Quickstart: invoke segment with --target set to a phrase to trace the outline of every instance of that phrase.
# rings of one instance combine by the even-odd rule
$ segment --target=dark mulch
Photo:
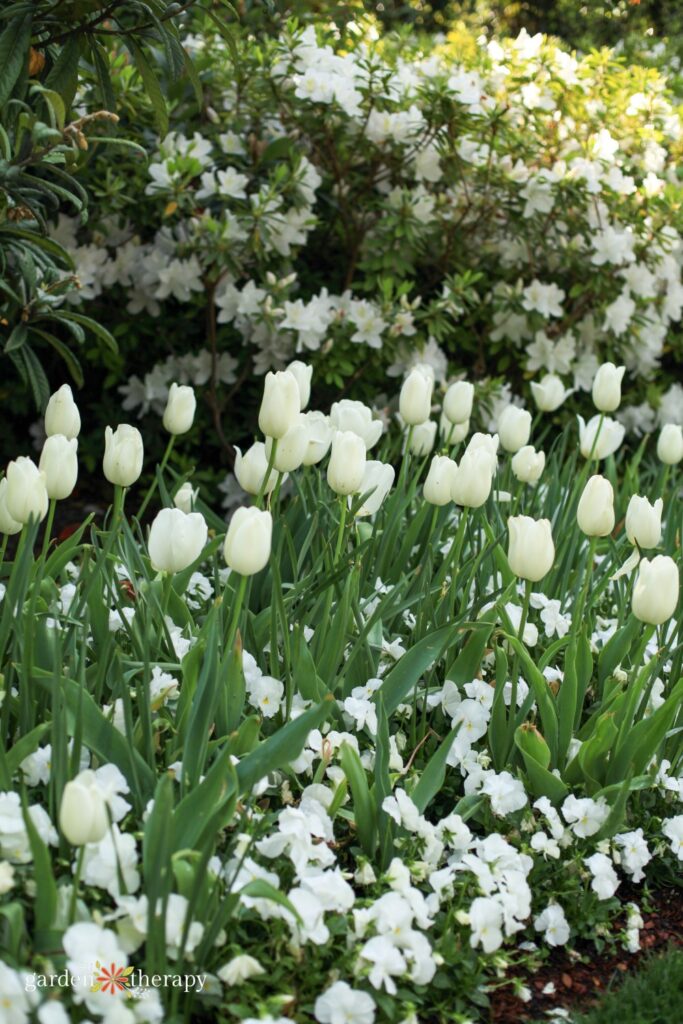
[[[586,942],[577,943],[575,952],[579,954],[578,959],[563,949],[554,950],[542,966],[529,975],[521,974],[517,976],[532,992],[531,1000],[525,1003],[514,995],[511,985],[504,986],[492,993],[490,1017],[491,1024],[520,1024],[524,1022],[543,1021],[548,1011],[557,1007],[585,1011],[591,1009],[610,988],[628,973],[637,971],[644,956],[672,945],[683,947],[683,889],[664,889],[650,895],[650,899],[653,909],[647,913],[640,909],[645,924],[640,934],[641,951],[635,955],[624,951],[597,953],[593,945]],[[624,902],[641,902],[638,897],[638,889],[621,894]],[[543,990],[551,982],[556,991],[544,995]]]

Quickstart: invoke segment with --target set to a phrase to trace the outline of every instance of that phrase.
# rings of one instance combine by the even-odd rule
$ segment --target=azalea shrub
[[[121,135],[139,148],[95,149],[79,179],[96,199],[86,225],[65,208],[53,225],[53,237],[72,255],[78,284],[63,295],[64,308],[92,316],[116,337],[118,353],[96,349],[87,341],[71,355],[104,368],[102,393],[89,411],[101,430],[120,404],[135,419],[163,411],[170,382],[178,380],[201,389],[202,443],[214,446],[214,459],[232,459],[231,440],[247,440],[258,407],[259,377],[301,355],[314,363],[319,397],[329,403],[335,388],[353,386],[354,394],[368,401],[417,359],[430,361],[439,382],[464,369],[480,380],[511,383],[520,395],[549,371],[580,393],[589,390],[598,363],[608,357],[627,366],[621,421],[639,435],[683,415],[679,376],[683,293],[680,276],[680,115],[665,73],[650,62],[630,63],[607,49],[580,57],[541,35],[498,40],[459,29],[447,36],[379,35],[374,22],[360,18],[342,28],[286,23],[279,32],[237,33],[229,43],[204,22],[190,22],[183,43],[201,80],[202,110],[188,80],[165,84],[171,129],[161,136],[145,101],[140,75],[114,43],[109,57]],[[97,106],[99,92],[86,70],[75,101],[83,112]],[[100,433],[87,454],[94,466]]]
[[[679,878],[683,851],[683,650],[679,585],[683,432],[674,422],[631,454],[617,419],[626,367],[602,363],[590,389],[594,415],[557,435],[550,410],[536,416],[516,402],[499,410],[497,434],[470,430],[481,394],[466,379],[453,382],[440,403],[431,366],[418,364],[396,385],[398,410],[387,425],[355,398],[309,411],[313,367],[298,360],[285,371],[267,372],[258,412],[259,439],[235,460],[237,478],[247,495],[226,526],[211,489],[173,470],[170,454],[188,444],[198,406],[193,388],[173,381],[163,415],[166,450],[147,489],[141,486],[146,440],[131,423],[107,429],[101,467],[113,501],[103,522],[87,518],[69,537],[53,540],[54,513],[78,480],[82,415],[66,384],[48,402],[41,463],[17,456],[0,481],[1,570],[0,601],[0,1003],[13,1023],[202,1021],[339,1024],[485,1020],[489,994],[508,977],[528,999],[523,980],[556,948],[579,942],[637,953],[649,887]],[[538,396],[548,409],[577,401],[552,377]],[[147,508],[157,510],[148,529],[140,524]]]

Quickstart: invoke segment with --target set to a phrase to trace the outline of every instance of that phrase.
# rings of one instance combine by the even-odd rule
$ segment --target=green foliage
[[[615,984],[594,1009],[585,1014],[571,1014],[578,1024],[666,1024],[683,1018],[683,951],[672,946],[666,953],[651,956],[634,974]]]

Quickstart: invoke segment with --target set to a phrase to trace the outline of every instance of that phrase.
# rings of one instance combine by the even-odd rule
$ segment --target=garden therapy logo
[[[134,970],[134,966],[126,967],[118,967],[113,963],[108,968],[95,961],[95,970],[100,973],[96,975],[91,988],[92,993],[100,991],[114,995],[125,991],[129,998],[132,994],[131,985],[131,976]]]

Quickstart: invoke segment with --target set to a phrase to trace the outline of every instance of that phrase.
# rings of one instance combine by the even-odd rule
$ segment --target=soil
[[[671,945],[683,946],[683,889],[663,889],[651,894],[650,901],[653,909],[647,913],[642,910],[642,894],[635,888],[632,892],[624,892],[621,897],[625,903],[630,901],[640,903],[644,926],[640,933],[641,950],[634,955],[622,950],[597,953],[594,946],[588,942],[578,943],[572,956],[564,948],[553,950],[543,965],[531,974],[520,974],[516,977],[532,992],[532,997],[527,1003],[515,996],[512,985],[503,986],[492,994],[490,1024],[521,1024],[545,1020],[548,1011],[560,1007],[570,1010],[589,1011],[625,973],[636,972],[643,957]],[[555,990],[547,993],[543,991],[551,982]]]

